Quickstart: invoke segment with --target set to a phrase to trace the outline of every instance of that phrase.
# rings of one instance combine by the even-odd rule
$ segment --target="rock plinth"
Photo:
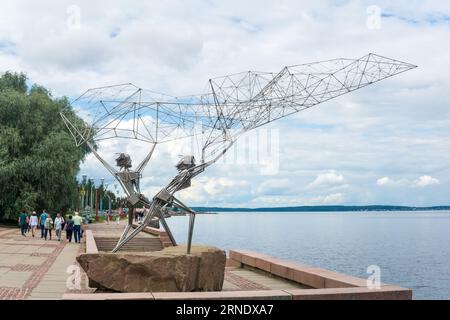
[[[89,283],[91,287],[119,292],[181,292],[204,291],[220,291],[223,285],[226,256],[224,251],[213,247],[205,246],[192,246],[190,254],[186,254],[186,246],[167,247],[161,251],[147,252],[130,252],[82,254],[78,256],[77,260],[89,278]]]

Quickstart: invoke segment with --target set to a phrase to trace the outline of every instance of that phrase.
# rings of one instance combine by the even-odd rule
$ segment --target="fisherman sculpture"
[[[208,80],[208,93],[184,97],[173,97],[166,95],[159,95],[130,84],[112,86],[90,89],[72,103],[93,114],[88,125],[71,120],[70,109],[60,114],[78,146],[87,145],[93,153],[118,181],[125,191],[129,205],[133,207],[139,204],[146,209],[143,223],[131,231],[133,219],[129,220],[128,224],[113,251],[115,252],[147,226],[160,221],[175,246],[176,242],[165,220],[165,213],[169,207],[179,209],[190,214],[187,252],[190,252],[195,216],[195,212],[177,198],[174,194],[191,186],[191,180],[224,155],[241,135],[256,128],[385,79],[417,67],[411,64],[374,54],[368,54],[358,59],[335,59],[286,67],[277,73],[265,72],[245,72]],[[151,158],[156,145],[188,137],[198,137],[199,157],[200,161],[197,165],[193,156],[183,157],[176,166],[179,171],[172,180],[149,200],[140,191],[139,183],[143,170]],[[103,159],[94,147],[94,143],[104,140],[119,138],[132,139],[150,144],[147,155],[135,169],[131,170],[131,157],[121,152],[116,159],[116,163],[120,170],[116,170]]]

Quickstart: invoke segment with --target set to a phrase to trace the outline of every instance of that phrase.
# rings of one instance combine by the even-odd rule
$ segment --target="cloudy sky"
[[[450,5],[448,1],[337,1],[261,0],[249,1],[219,0],[165,1],[39,1],[1,0],[0,5],[0,72],[9,70],[26,72],[30,79],[51,89],[54,95],[75,98],[88,88],[118,83],[132,82],[141,87],[178,96],[201,92],[209,78],[247,70],[279,71],[283,66],[339,57],[357,58],[371,52],[419,65],[417,69],[323,104],[262,128],[260,134],[273,133],[273,148],[266,163],[228,161],[219,163],[194,181],[191,189],[182,192],[180,197],[191,205],[240,206],[250,207],[335,204],[450,205]],[[154,160],[145,171],[142,189],[148,196],[158,190],[176,173],[174,166],[181,148],[171,145],[156,152]],[[128,151],[139,159],[148,147],[110,143],[101,145],[102,152],[111,161],[113,152]],[[102,176],[112,184],[112,179],[90,155],[83,164],[81,172],[98,179]],[[252,144],[240,143],[236,152],[244,152]]]

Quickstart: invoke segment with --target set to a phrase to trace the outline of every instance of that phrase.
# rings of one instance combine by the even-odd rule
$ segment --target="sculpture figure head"
[[[114,160],[116,160],[116,164],[121,170],[123,169],[127,170],[132,167],[132,163],[131,158],[128,154],[122,153],[120,153],[118,157]]]

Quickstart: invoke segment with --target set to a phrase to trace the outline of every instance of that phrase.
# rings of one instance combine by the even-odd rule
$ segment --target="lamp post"
[[[108,186],[108,184],[104,184],[104,188],[102,190],[102,210],[103,208],[103,203],[104,195],[108,196],[108,190],[107,192]],[[110,217],[110,213],[108,208],[108,212],[106,216],[106,218],[109,225]]]
[[[98,194],[99,188],[96,188],[95,191],[95,213],[96,211],[95,220],[98,221],[99,221],[98,210]]]
[[[93,213],[94,201],[94,194],[93,190],[95,189],[94,180],[94,179],[92,176],[90,179],[91,183],[91,189],[90,187],[91,194],[90,207],[91,213],[91,217]],[[95,220],[98,221],[98,215],[96,214]]]
[[[104,178],[101,178],[100,181],[100,185],[98,194],[99,200],[100,214],[104,215],[103,214],[103,200],[104,182]],[[98,213],[98,210],[97,211]]]
[[[85,192],[84,186],[82,184],[80,191],[79,189],[80,199],[80,211],[79,209],[80,213],[83,209],[84,200]]]
[[[85,197],[86,193],[85,189],[87,176],[88,175],[84,174],[82,176],[82,191],[83,189],[82,198],[82,210],[84,211],[86,207],[86,197],[87,199],[86,195]]]
[[[119,208],[118,197],[118,185],[116,184],[114,184],[114,190],[115,200],[115,204],[116,208],[115,208],[118,215],[120,216],[121,212]]]

